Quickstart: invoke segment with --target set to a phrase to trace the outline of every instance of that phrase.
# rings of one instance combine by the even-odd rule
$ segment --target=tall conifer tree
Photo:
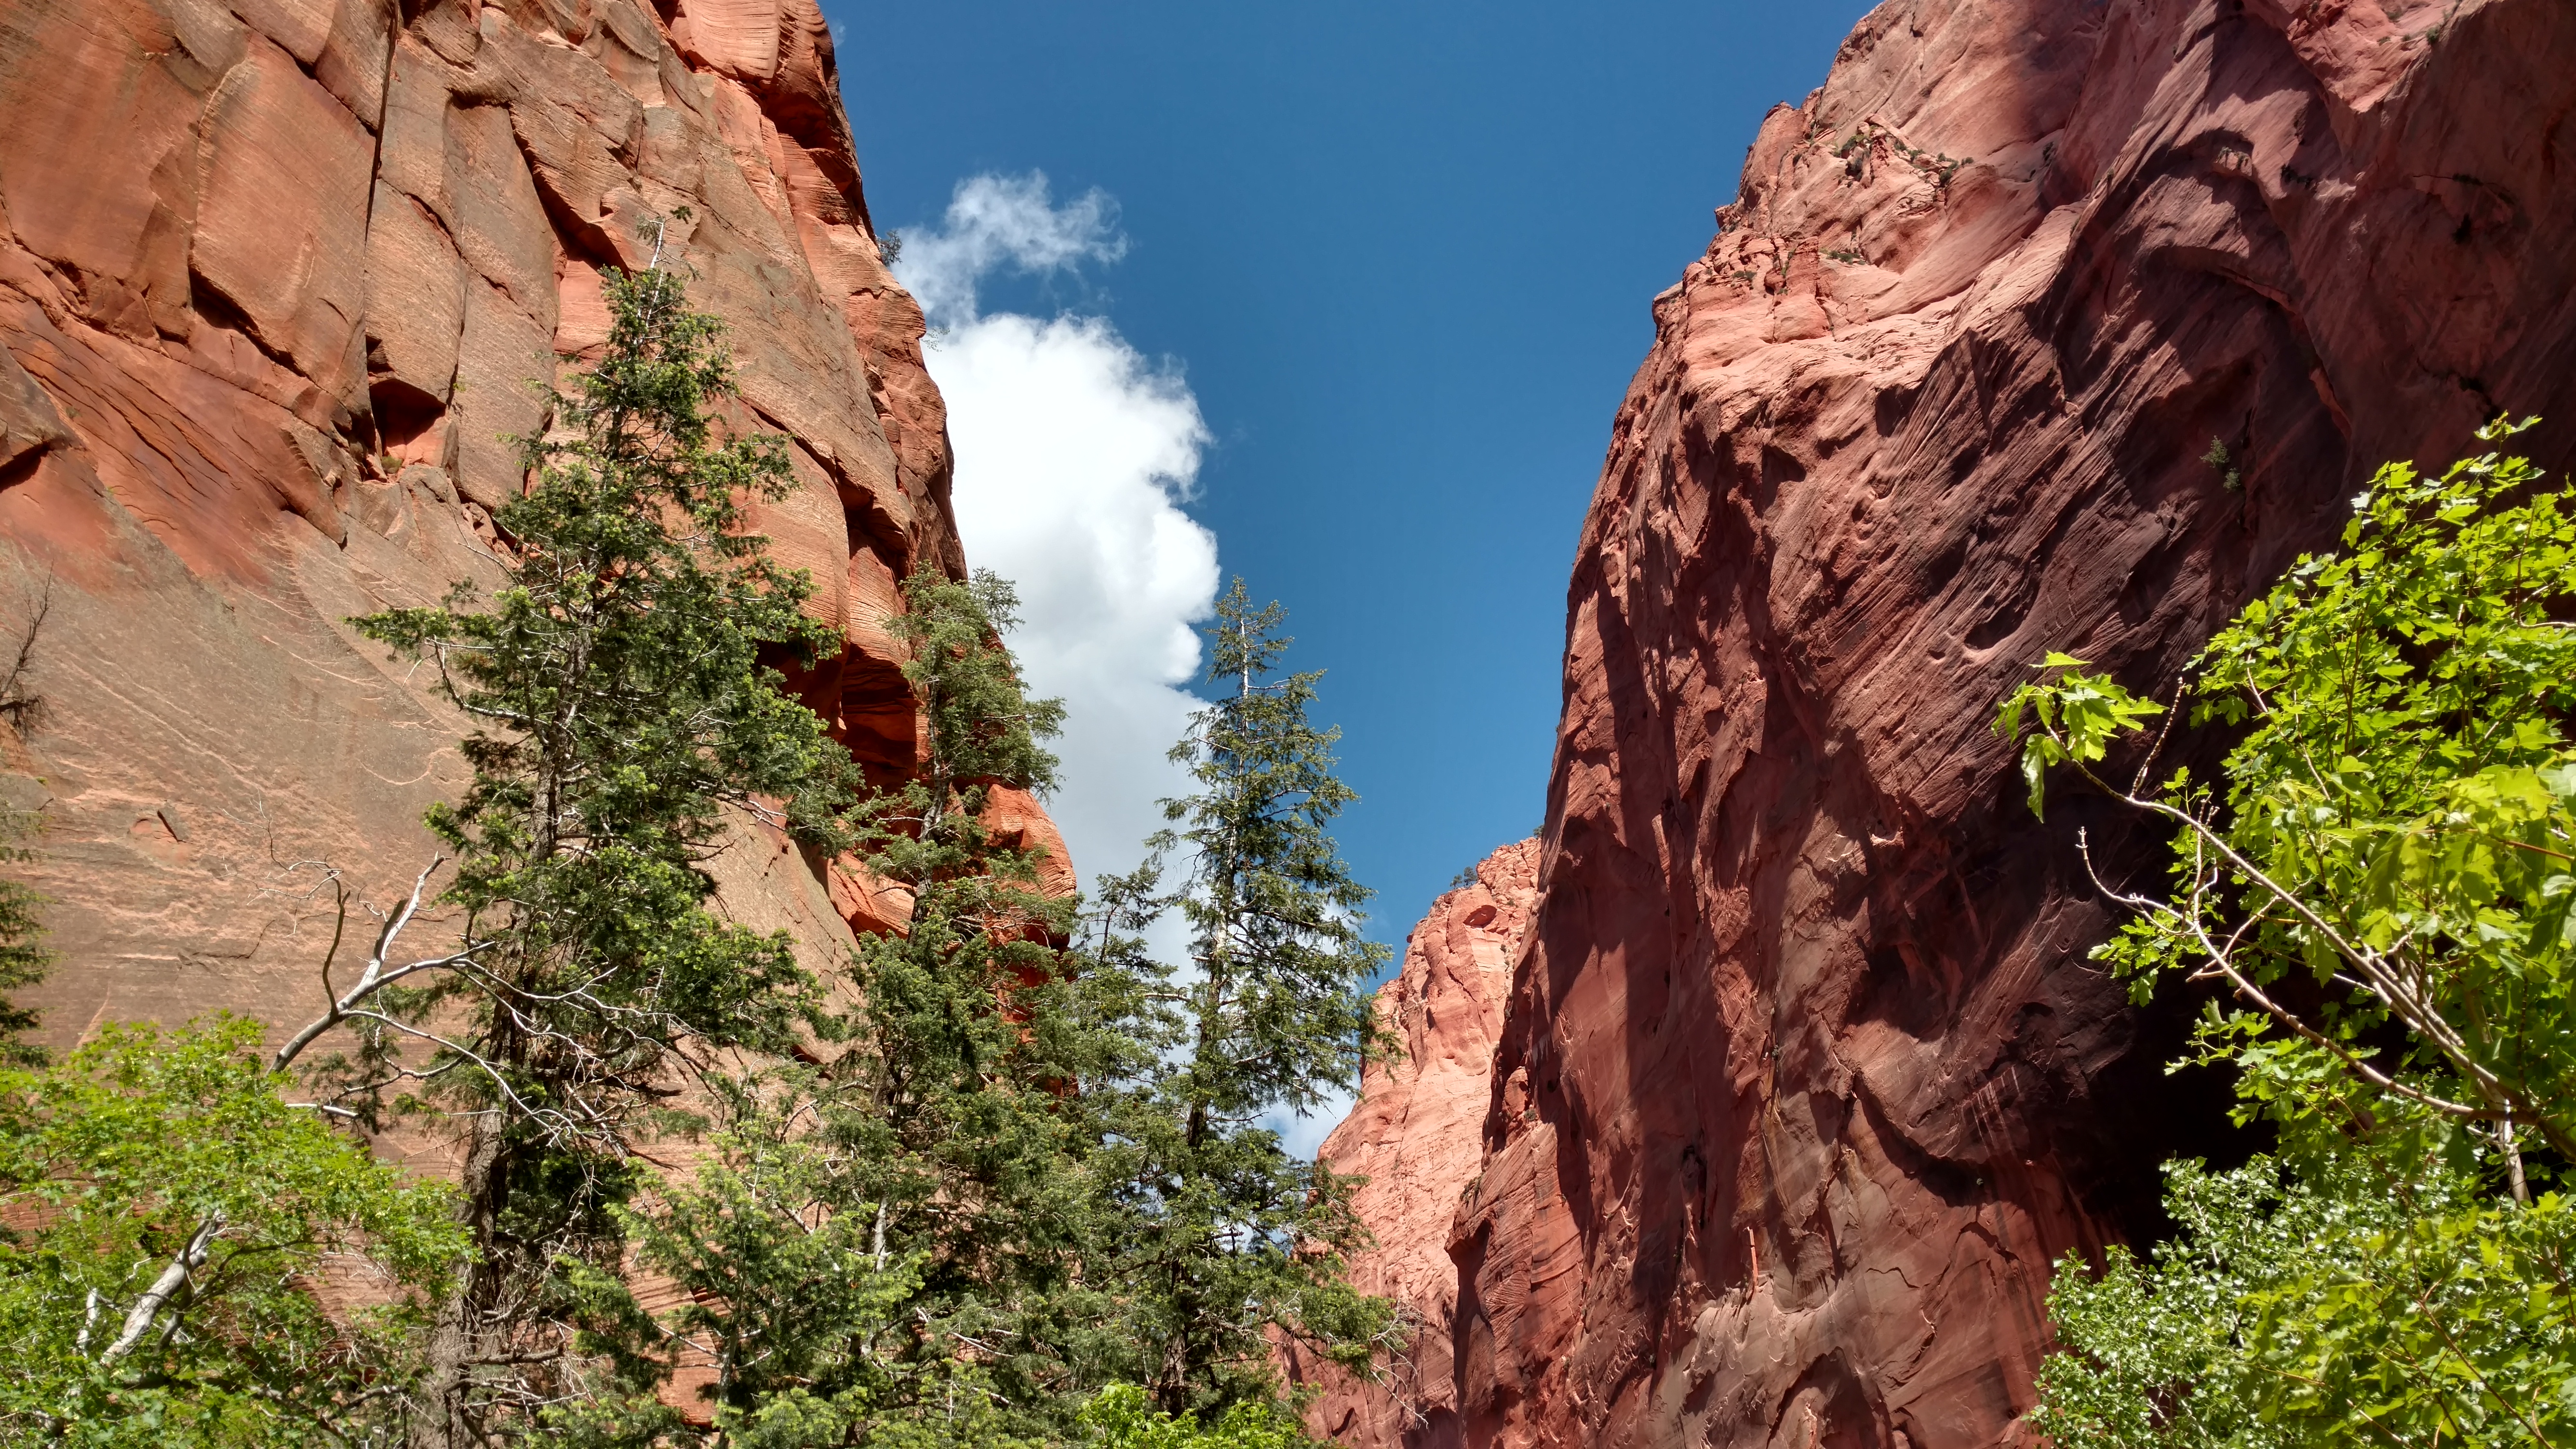
[[[1120,1232],[1144,1381],[1166,1413],[1200,1413],[1276,1394],[1271,1333],[1280,1332],[1353,1367],[1364,1367],[1395,1331],[1389,1305],[1354,1293],[1342,1278],[1347,1255],[1367,1240],[1349,1205],[1351,1183],[1290,1154],[1267,1123],[1356,1089],[1364,1062],[1382,1047],[1367,988],[1390,954],[1361,933],[1371,892],[1353,877],[1329,830],[1355,795],[1333,772],[1338,730],[1315,727],[1308,718],[1320,672],[1273,677],[1288,646],[1278,604],[1255,608],[1239,578],[1218,604],[1208,678],[1217,695],[1173,753],[1199,788],[1164,805],[1173,826],[1157,844],[1186,852],[1187,878],[1172,899],[1190,928],[1191,958],[1175,996],[1176,1049],[1157,1061],[1130,1157],[1136,1186],[1122,1200],[1134,1221]],[[1160,906],[1144,882],[1112,882],[1105,904],[1142,925]]]
[[[458,945],[406,965],[391,953],[421,902],[421,892],[384,927],[359,982],[277,1056],[282,1068],[332,1026],[354,1027],[362,1050],[318,1072],[364,1120],[403,1111],[441,1114],[461,1137],[463,1214],[476,1251],[438,1316],[414,1443],[444,1449],[524,1434],[553,1408],[609,1387],[619,1363],[574,1353],[562,1325],[579,1308],[568,1265],[616,1266],[623,1252],[617,1206],[639,1189],[638,1147],[673,1126],[676,1089],[726,1047],[785,1053],[812,1007],[811,983],[784,936],[755,933],[715,916],[706,864],[732,832],[727,809],[762,814],[825,850],[846,844],[852,764],[763,658],[802,655],[837,640],[803,612],[811,581],[774,567],[744,523],[747,500],[782,495],[791,478],[777,439],[725,436],[708,410],[732,385],[718,322],[688,309],[681,277],[658,266],[609,281],[614,327],[600,363],[556,399],[557,430],[523,444],[536,486],[494,514],[505,543],[503,585],[477,610],[465,597],[357,620],[361,631],[437,668],[440,689],[478,725],[464,747],[475,774],[463,800],[433,810],[429,825],[458,863],[444,897],[464,918]]]
[[[727,1095],[718,1161],[635,1220],[644,1263],[688,1296],[654,1331],[713,1360],[709,1433],[727,1443],[1006,1446],[1066,1443],[1089,1396],[1124,1364],[1092,1161],[1127,1096],[1111,1084],[1137,1077],[1152,1058],[1135,977],[1115,970],[1074,972],[1062,947],[1076,904],[1042,889],[1040,855],[986,825],[996,788],[1037,791],[1052,785],[1059,703],[1028,698],[1003,638],[1017,607],[1009,584],[986,573],[960,583],[926,570],[909,581],[901,633],[924,735],[912,779],[873,797],[858,811],[864,860],[879,880],[913,897],[903,930],[861,942],[851,967],[852,1005],[810,1062],[768,1068]]]
[[[43,980],[53,958],[42,944],[41,895],[20,881],[0,879],[0,994]],[[50,610],[51,583],[31,601],[28,621],[20,632],[12,661],[0,675],[0,718],[23,739],[38,728],[48,713],[44,698],[34,691],[31,681],[38,643]],[[43,1064],[47,1053],[27,1037],[40,1025],[38,1015],[0,995],[0,1066],[34,1066]],[[22,864],[35,857],[16,842],[35,831],[40,821],[32,815],[0,811],[0,864]]]

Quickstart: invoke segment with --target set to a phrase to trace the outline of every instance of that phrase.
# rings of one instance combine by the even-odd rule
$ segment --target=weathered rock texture
[[[2558,0],[1890,0],[1860,24],[1818,93],[1768,118],[1713,246],[1654,306],[1658,337],[1619,414],[1571,585],[1565,691],[1537,913],[1501,1032],[1477,1176],[1447,1243],[1457,1269],[1450,1398],[1414,1427],[1353,1433],[1348,1442],[1471,1445],[1975,1446],[2011,1440],[2046,1338],[2042,1301],[2053,1257],[2152,1229],[2155,1159],[2207,1139],[2215,1112],[2155,1068],[2171,1041],[2085,961],[2109,923],[2073,854],[2086,824],[2108,871],[2138,870],[2152,842],[2074,797],[2037,825],[2021,803],[1991,707],[2047,648],[2067,648],[2161,693],[2207,634],[2303,548],[2326,543],[2380,459],[2447,460],[2503,409],[2555,420],[2522,442],[2557,466],[2576,430],[2576,9]]]
[[[461,783],[457,718],[341,621],[490,575],[491,510],[522,485],[509,436],[546,426],[545,381],[605,341],[604,269],[647,263],[666,216],[665,254],[694,270],[693,300],[727,320],[744,393],[733,421],[790,438],[797,490],[757,519],[781,555],[821,583],[814,606],[848,644],[800,683],[860,760],[882,779],[914,761],[914,709],[886,623],[901,578],[923,559],[959,572],[943,409],[920,363],[921,313],[885,270],[862,197],[826,24],[811,0],[0,0],[0,623],[17,632],[49,593],[32,682],[51,707],[45,727],[4,742],[14,803],[42,807],[37,872],[62,965],[32,999],[60,1041],[104,1018],[179,1018],[220,1005],[278,1022],[311,1014],[319,992],[311,862],[330,861],[380,901],[428,859],[421,809]],[[754,924],[791,926],[819,953],[900,918],[907,901],[750,830],[718,866],[730,910]],[[1032,801],[1011,828],[1056,843]]]
[[[1299,1375],[1330,1387],[1309,1412],[1309,1421],[1339,1442],[1393,1444],[1404,1427],[1455,1405],[1451,1351],[1458,1278],[1445,1248],[1456,1204],[1481,1166],[1480,1129],[1489,1108],[1491,1067],[1512,977],[1537,899],[1539,843],[1534,839],[1503,847],[1475,868],[1472,880],[1440,896],[1410,935],[1401,969],[1377,994],[1376,1014],[1400,1047],[1400,1056],[1368,1067],[1359,1104],[1321,1146],[1318,1159],[1343,1175],[1365,1178],[1353,1204],[1377,1236],[1374,1248],[1354,1258],[1351,1279],[1361,1290],[1395,1300],[1415,1328],[1414,1344],[1382,1386],[1357,1384],[1325,1364],[1294,1362]]]

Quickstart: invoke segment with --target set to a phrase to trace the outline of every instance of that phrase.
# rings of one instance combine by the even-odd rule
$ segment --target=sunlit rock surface
[[[732,423],[788,437],[797,488],[757,518],[782,558],[817,580],[814,608],[847,642],[797,683],[878,780],[912,767],[915,711],[887,621],[918,562],[960,572],[943,407],[921,364],[922,314],[887,272],[867,215],[825,22],[810,0],[510,0],[118,0],[0,0],[0,622],[12,635],[43,605],[32,680],[49,717],[6,745],[0,794],[41,814],[35,866],[62,965],[31,998],[59,1043],[108,1018],[178,1018],[222,1006],[280,1023],[315,1011],[330,921],[313,889],[323,862],[382,904],[430,859],[421,810],[461,786],[460,719],[430,696],[427,675],[353,636],[341,620],[493,577],[491,511],[522,485],[511,436],[548,425],[539,383],[595,355],[608,330],[603,273],[663,259],[691,270],[693,301],[726,320],[743,392]],[[898,892],[753,828],[715,865],[735,917],[795,931],[819,966],[860,930],[897,926],[911,903]],[[1062,850],[1035,801],[1012,800],[1007,832]]]
[[[1653,303],[1657,339],[1616,419],[1570,588],[1565,697],[1533,923],[1511,987],[1463,1201],[1370,1199],[1380,1238],[1408,1257],[1400,1297],[1439,1307],[1417,1364],[1450,1380],[1322,1405],[1352,1445],[1975,1446],[2014,1442],[2047,1341],[2043,1299],[2055,1256],[2154,1231],[2155,1162],[2215,1139],[2213,1086],[2163,1075],[2173,1013],[2137,1013],[2084,956],[2111,924],[2074,853],[2085,827],[2106,873],[2143,874],[2155,842],[2073,791],[2032,819],[1991,710],[2047,649],[2068,649],[2164,696],[2199,643],[2303,548],[2328,545],[2379,460],[2447,461],[2502,410],[2554,420],[2521,442],[2554,468],[2576,436],[2576,10],[2557,0],[2164,3],[2148,0],[1904,0],[1866,18],[1815,95],[1769,116],[1709,252]],[[1345,1132],[1373,1142],[1416,1088],[1384,1074]],[[1420,1287],[1419,1236],[1451,1208],[1448,1284]]]
[[[1383,1385],[1360,1385],[1321,1362],[1290,1353],[1292,1369],[1328,1390],[1307,1416],[1318,1429],[1345,1443],[1397,1444],[1402,1427],[1436,1408],[1455,1409],[1453,1345],[1458,1278],[1446,1248],[1455,1207],[1481,1166],[1480,1129],[1489,1109],[1491,1066],[1513,975],[1537,899],[1538,842],[1534,839],[1502,847],[1438,899],[1411,933],[1399,973],[1377,993],[1376,1014],[1397,1045],[1397,1055],[1366,1070],[1361,1101],[1319,1149],[1319,1160],[1341,1175],[1367,1179],[1355,1194],[1355,1208],[1371,1226],[1377,1242],[1351,1262],[1352,1281],[1364,1291],[1394,1300],[1412,1327],[1413,1344]]]

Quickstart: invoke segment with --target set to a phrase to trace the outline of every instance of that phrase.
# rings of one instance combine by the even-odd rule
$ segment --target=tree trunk
[[[410,1449],[466,1449],[481,1438],[468,1421],[470,1383],[477,1346],[477,1327],[490,1285],[490,1256],[498,1213],[502,1135],[489,1125],[489,1117],[478,1115],[469,1119],[466,1160],[460,1178],[461,1199],[459,1217],[468,1228],[475,1255],[459,1267],[452,1289],[440,1305],[426,1349],[426,1368],[417,1411],[411,1427]]]

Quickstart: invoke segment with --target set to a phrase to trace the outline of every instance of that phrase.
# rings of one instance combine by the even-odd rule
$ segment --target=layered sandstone
[[[2555,467],[2576,442],[2576,11],[2558,0],[1890,0],[1854,31],[1821,90],[1769,116],[1709,252],[1654,304],[1656,342],[1619,413],[1570,586],[1565,691],[1535,920],[1501,1028],[1476,1175],[1452,1223],[1451,1383],[1410,1426],[1353,1420],[1352,1444],[1971,1447],[2012,1441],[2046,1337],[2043,1296],[2055,1256],[2154,1230],[2155,1160],[2209,1140],[2211,1085],[2161,1075],[2171,1023],[2132,1009],[2084,956],[2111,923],[2074,855],[2085,827],[2107,872],[2140,871],[2153,843],[2091,800],[2056,801],[2044,827],[2025,809],[1991,708],[2047,649],[2069,649],[2162,694],[2206,635],[2304,548],[2327,543],[2379,460],[2451,458],[2500,410],[2554,419],[2523,441]],[[1417,1205],[1380,1220],[1391,1241],[1421,1220]]]
[[[49,706],[43,727],[9,740],[0,793],[41,815],[36,874],[62,965],[32,998],[58,1041],[101,1021],[231,1008],[277,1022],[310,1014],[318,997],[314,872],[325,862],[380,902],[429,858],[421,810],[462,782],[458,718],[343,620],[493,577],[491,512],[522,485],[510,437],[547,426],[546,383],[605,340],[604,275],[653,261],[689,268],[695,304],[724,318],[742,382],[734,424],[787,437],[797,488],[756,520],[782,557],[820,583],[813,606],[847,641],[799,684],[860,760],[882,779],[912,766],[915,711],[886,620],[917,563],[960,572],[942,406],[920,363],[921,314],[888,274],[868,217],[824,18],[807,0],[0,0],[0,623],[13,640],[42,606],[32,685]],[[901,895],[752,829],[717,864],[728,910],[755,925],[791,927],[820,960],[909,909]],[[1035,802],[1018,802],[1011,828],[1055,845]]]
[[[1398,1047],[1395,1056],[1367,1067],[1359,1103],[1319,1149],[1318,1160],[1340,1174],[1363,1179],[1353,1205],[1373,1231],[1376,1243],[1351,1261],[1351,1281],[1362,1291],[1394,1300],[1413,1332],[1411,1345],[1382,1384],[1360,1384],[1324,1365],[1291,1361],[1298,1373],[1328,1390],[1309,1410],[1309,1422],[1338,1442],[1393,1444],[1403,1429],[1435,1411],[1454,1410],[1453,1338],[1457,1275],[1446,1251],[1451,1217],[1482,1162],[1478,1132],[1489,1108],[1491,1067],[1510,985],[1537,899],[1539,845],[1535,838],[1503,847],[1476,866],[1467,880],[1440,896],[1409,936],[1401,969],[1376,994],[1376,1017]]]

